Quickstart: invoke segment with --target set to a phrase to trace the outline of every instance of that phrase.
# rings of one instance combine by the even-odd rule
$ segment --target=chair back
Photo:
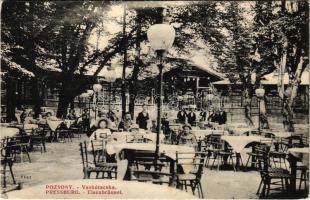
[[[260,143],[260,144],[256,146],[256,150],[255,151],[257,155],[258,168],[262,175],[263,174],[268,173],[268,170],[271,165],[270,164],[270,156],[269,158],[270,146],[268,144],[264,143]]]
[[[80,150],[82,161],[83,166],[83,170],[85,170],[88,166],[88,162],[89,164],[88,160],[87,149],[87,145],[85,140],[83,143],[81,141],[80,146]]]
[[[207,156],[206,158],[207,153],[205,152],[200,152],[196,151],[198,152],[176,152],[176,165],[177,165],[176,169],[178,169],[178,167],[183,166],[190,165],[191,167],[192,168],[190,173],[195,174],[196,176],[196,178],[200,179],[203,173],[203,169],[206,161]]]

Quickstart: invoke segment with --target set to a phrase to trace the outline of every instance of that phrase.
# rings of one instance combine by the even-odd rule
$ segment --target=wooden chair
[[[29,152],[30,144],[30,140],[31,136],[29,135],[21,135],[19,136],[11,137],[11,139],[8,143],[8,147],[9,145],[15,162],[16,160],[17,155],[19,155],[22,163],[23,159],[23,152],[25,152],[27,156],[29,162],[31,163],[31,160]]]
[[[99,178],[99,173],[103,173],[103,176],[100,178],[117,178],[117,172],[114,166],[101,166],[94,164],[96,163],[89,162],[88,157],[87,144],[85,140],[84,143],[80,143],[80,149],[83,167],[84,179],[87,178],[87,179],[91,178],[91,174],[94,173],[96,173],[96,178]],[[110,173],[114,175],[114,177],[112,176],[105,177],[104,174],[106,173]]]
[[[273,144],[273,148],[270,150],[269,155],[272,160],[275,167],[279,167],[277,166],[279,163],[279,166],[281,169],[283,164],[286,170],[287,169],[286,160],[287,153],[288,147],[288,143],[289,145],[288,139],[282,138],[275,138],[275,140]]]
[[[183,190],[184,186],[186,191],[187,190],[187,186],[191,186],[192,191],[194,195],[196,188],[198,192],[198,196],[201,198],[205,198],[204,197],[201,184],[201,178],[203,173],[203,169],[206,161],[206,152],[176,152],[176,161],[177,167],[188,165],[192,168],[191,172],[187,174],[183,173],[176,173],[176,177],[177,187]]]
[[[132,152],[132,159],[133,163],[130,167],[130,179],[132,180],[136,180],[140,182],[151,182],[155,184],[165,184],[172,185],[173,181],[173,175],[174,174],[167,170],[169,170],[169,163],[170,163],[168,159],[164,154],[160,154],[158,157],[157,161],[155,163],[155,152],[153,151],[148,151],[136,150]],[[145,167],[142,170],[141,167]]]
[[[45,142],[46,138],[45,137],[45,133],[43,129],[41,128],[37,128],[39,129],[35,129],[31,135],[30,140],[30,150],[32,151],[34,147],[39,147],[42,154],[43,151],[46,152],[46,147]]]
[[[213,159],[213,162],[211,166],[211,171],[213,168],[216,160],[217,164],[217,171],[219,171],[219,169],[220,165],[224,163],[225,159],[226,159],[229,161],[231,161],[232,166],[235,172],[236,170],[235,165],[233,159],[234,155],[235,156],[231,149],[225,149],[224,146],[224,140],[223,142],[220,138],[220,136],[212,136],[210,137],[211,149],[213,157],[209,157],[207,162],[209,162],[210,159]]]
[[[278,168],[272,168],[270,164],[270,155],[269,157],[270,150],[270,146],[267,144],[262,143],[259,146],[257,150],[258,156],[257,156],[260,174],[261,176],[261,180],[257,193],[261,197],[267,198],[269,195],[270,190],[275,190],[285,192],[285,191],[288,187],[289,181],[292,177],[287,170],[282,169]],[[279,187],[272,188],[270,187],[272,185],[277,186]]]
[[[2,188],[6,188],[7,186],[7,167],[9,168],[10,174],[14,185],[16,182],[13,171],[12,167],[13,165],[13,159],[11,149],[7,144],[8,139],[6,138],[1,141],[1,164],[3,167],[1,171],[2,179],[2,184],[3,182]]]

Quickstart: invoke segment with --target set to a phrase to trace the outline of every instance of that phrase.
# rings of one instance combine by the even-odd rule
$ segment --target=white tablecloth
[[[288,149],[288,153],[294,156],[294,157],[302,159],[302,163],[307,166],[309,167],[309,147],[304,147],[306,148],[290,148]]]
[[[113,132],[111,136],[114,139],[119,143],[126,143],[126,141],[130,139],[130,138],[134,139],[134,133],[130,132]],[[149,133],[142,133],[144,139],[145,138],[146,138],[152,141],[152,142],[156,142],[156,133],[152,133],[153,132]],[[161,142],[164,138],[164,135],[162,134],[160,134],[160,140]],[[126,139],[127,136],[127,140]]]
[[[47,123],[52,131],[55,131],[62,122],[63,124],[63,121],[61,120],[47,120]]]
[[[209,135],[213,134],[222,135],[227,135],[228,133],[227,131],[219,130],[205,129],[207,130],[191,130],[191,134],[192,133],[195,135],[196,139],[200,139],[198,138],[202,139]]]
[[[70,129],[71,125],[76,121],[74,120],[72,120],[66,119],[65,121],[64,119],[64,123],[68,129],[69,127]]]
[[[37,129],[38,127],[38,125],[36,124],[24,124],[24,129]]]
[[[12,191],[7,193],[9,199],[59,199],[105,199],[144,199],[148,198],[165,199],[193,199],[197,198],[189,192],[182,191],[175,188],[169,187],[165,185],[158,185],[150,183],[143,183],[135,181],[106,180],[95,179],[81,179],[77,180],[71,180],[41,185],[36,186],[19,190]],[[50,194],[53,192],[62,192],[64,191],[73,191],[78,194]],[[71,189],[69,188],[71,185]]]
[[[11,137],[19,134],[19,130],[18,128],[6,127],[0,127],[0,132],[1,134],[0,135],[2,140],[4,137]]]
[[[260,136],[222,136],[221,139],[228,143],[233,149],[234,152],[239,153],[249,144],[253,142],[259,142],[264,138]]]
[[[119,143],[111,142],[107,144],[107,153],[110,154],[119,154],[122,150],[126,149],[135,150],[154,150],[154,152],[156,147],[155,143]],[[176,152],[185,152],[189,153],[193,152],[192,156],[191,154],[187,155],[187,157],[191,156],[194,157],[194,153],[195,151],[193,147],[178,145],[176,145],[160,144],[159,152],[163,154],[165,151],[165,155],[173,160],[176,160]],[[183,166],[182,166],[185,173],[189,173],[192,169],[193,166],[189,165],[185,165]]]

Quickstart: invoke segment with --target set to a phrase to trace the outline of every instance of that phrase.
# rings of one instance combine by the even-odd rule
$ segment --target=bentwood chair
[[[181,189],[185,188],[186,191],[188,185],[192,190],[192,191],[194,195],[197,188],[198,195],[200,198],[204,198],[201,182],[201,178],[203,173],[203,169],[206,161],[206,152],[176,152],[176,160],[177,170],[176,177],[177,187]],[[190,165],[191,169],[190,173],[180,173],[179,167],[180,168],[181,168],[181,166],[185,167]]]
[[[261,197],[267,198],[269,196],[270,190],[273,190],[285,192],[288,188],[290,178],[292,178],[292,176],[287,170],[279,168],[275,168],[271,167],[270,160],[270,145],[269,145],[265,143],[261,143],[258,148],[257,151],[257,157],[259,169],[261,177],[261,181],[258,189],[257,194]],[[271,188],[271,185],[276,186],[276,187]]]
[[[39,129],[35,129],[31,135],[30,140],[30,150],[32,151],[35,147],[39,147],[42,154],[43,151],[46,152],[46,148],[45,141],[46,141],[45,134],[44,130],[41,128],[37,128]]]
[[[129,166],[130,172],[130,180],[135,180],[141,182],[151,182],[155,184],[165,184],[172,185],[173,181],[173,175],[174,174],[169,171],[170,166],[170,162],[168,158],[164,154],[160,154],[155,162],[155,152],[153,151],[135,150],[131,152],[132,160],[132,164],[133,165]]]
[[[112,178],[116,179],[117,177],[117,171],[115,167],[113,166],[101,166],[97,164],[93,163],[88,160],[89,154],[88,156],[87,144],[85,140],[83,143],[80,143],[80,149],[83,167],[84,179],[89,179],[91,178],[91,174],[94,173],[96,174],[96,178],[99,178],[99,174],[102,173],[102,177],[100,178],[107,178],[112,179]],[[107,176],[103,176],[106,174],[111,174]]]
[[[1,170],[2,180],[2,184],[3,182],[2,188],[6,188],[7,184],[7,171],[8,171],[7,167],[9,168],[10,174],[14,185],[16,182],[13,171],[12,167],[13,165],[13,159],[11,149],[9,145],[8,147],[8,138],[4,138],[1,142],[1,164],[3,167]]]
[[[18,154],[20,157],[21,163],[23,160],[23,153],[25,152],[27,156],[29,162],[31,163],[31,160],[29,152],[30,145],[31,139],[30,141],[31,137],[30,135],[21,135],[19,136],[11,137],[11,139],[8,143],[8,145],[10,148],[12,155],[14,159],[15,162]]]

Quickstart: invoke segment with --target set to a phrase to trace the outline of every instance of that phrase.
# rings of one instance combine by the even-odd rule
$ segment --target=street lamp
[[[89,116],[91,113],[91,104],[90,106],[91,102],[90,100],[94,93],[94,91],[90,89],[89,88],[86,92],[88,99],[89,97],[88,105],[89,109],[88,107],[89,111]]]
[[[97,112],[98,94],[102,89],[102,85],[100,84],[94,84],[93,86],[93,90],[95,94],[95,99],[96,97],[95,102],[95,119],[96,121]]]
[[[162,90],[163,72],[162,74],[163,68],[163,58],[166,52],[172,47],[174,40],[175,36],[175,32],[174,28],[170,25],[166,24],[155,24],[150,27],[147,32],[147,37],[150,43],[151,48],[156,52],[159,62],[158,66],[159,70],[158,83],[158,92],[159,92],[158,96],[161,97],[162,95]],[[160,98],[157,103],[158,110],[157,119],[157,131],[156,140],[155,159],[155,163],[156,165],[158,159],[159,153],[159,136],[161,132],[161,112],[162,102]]]
[[[105,81],[109,83],[109,113],[111,109],[111,91],[113,82],[115,82],[116,78],[116,73],[115,68],[114,68],[111,66],[107,68],[107,72],[105,77]]]
[[[85,91],[84,93],[80,94],[80,96],[78,97],[82,98],[82,105],[86,106],[85,105],[85,101],[84,101],[86,97],[87,99],[88,95]],[[82,110],[81,113],[82,115]]]
[[[259,108],[257,109],[259,109],[258,124],[258,131],[260,135],[261,133],[261,111],[260,113],[261,105],[260,107],[261,99],[264,97],[265,91],[263,88],[259,88],[255,90],[255,93],[258,99]]]

